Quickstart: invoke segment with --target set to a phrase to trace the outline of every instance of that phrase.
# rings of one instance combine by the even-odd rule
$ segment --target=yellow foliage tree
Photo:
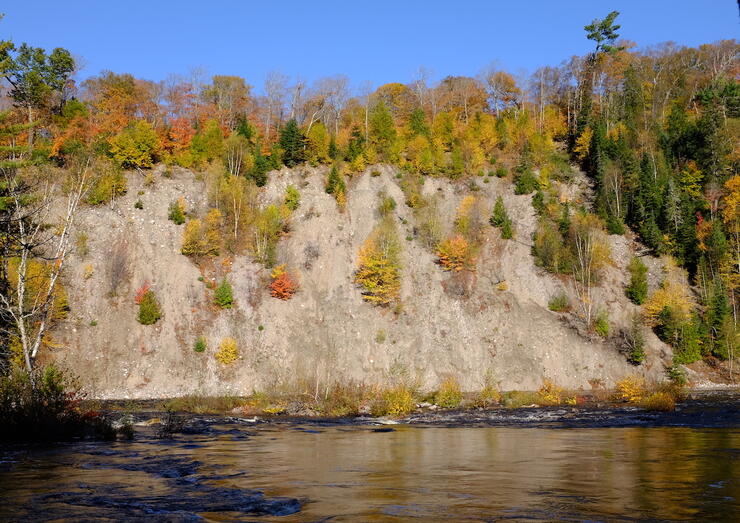
[[[204,250],[204,254],[214,256],[218,256],[220,250],[221,240],[221,227],[223,219],[223,216],[220,210],[213,208],[207,214],[205,220],[205,230],[203,242]]]
[[[588,155],[590,150],[590,146],[593,134],[593,132],[590,127],[586,127],[582,134],[577,138],[576,143],[574,148],[574,152],[580,160],[584,160]]]
[[[224,365],[229,365],[235,362],[239,357],[239,352],[237,343],[235,339],[230,337],[227,337],[222,340],[219,346],[219,349],[214,356],[218,362]]]
[[[188,256],[200,256],[204,254],[204,247],[202,239],[202,222],[198,219],[191,219],[187,223],[183,232],[183,238],[181,250],[181,254]]]
[[[399,256],[400,248],[394,223],[389,216],[376,227],[360,249],[358,260],[358,268],[355,274],[355,282],[362,287],[363,299],[373,304],[386,307],[400,298],[400,265]]]
[[[667,307],[676,315],[676,318],[682,321],[688,321],[694,305],[687,286],[682,280],[681,270],[677,268],[673,262],[668,261],[666,268],[667,274],[660,287],[648,299],[643,306],[644,310],[644,316],[647,323],[652,326],[656,325],[658,321],[660,313]]]

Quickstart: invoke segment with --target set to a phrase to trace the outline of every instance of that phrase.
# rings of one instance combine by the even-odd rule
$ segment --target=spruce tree
[[[282,156],[282,160],[285,165],[289,167],[293,167],[304,161],[305,149],[305,137],[299,127],[295,119],[290,119],[281,131],[279,143],[283,152]]]
[[[342,176],[339,172],[336,166],[332,166],[328,176],[325,188],[326,193],[335,195],[341,192],[345,192],[346,187]]]
[[[502,197],[499,195],[496,200],[490,220],[491,225],[495,227],[502,227],[507,220],[508,220],[508,216],[504,205]]]
[[[215,292],[214,300],[216,305],[223,309],[232,308],[233,304],[233,292],[232,287],[228,281],[224,278],[221,283],[217,288]]]

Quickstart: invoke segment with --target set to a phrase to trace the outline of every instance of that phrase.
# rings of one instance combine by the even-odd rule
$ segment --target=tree
[[[330,169],[326,183],[325,188],[326,194],[331,194],[335,196],[340,193],[344,193],[346,189],[344,178],[335,165]]]
[[[137,317],[138,322],[143,325],[154,325],[162,316],[161,308],[153,290],[149,289],[143,295],[139,305],[139,311]]]
[[[317,122],[310,131],[307,137],[306,143],[307,145],[305,159],[313,164],[328,163],[330,159],[330,147],[331,139],[327,130],[323,123]]]
[[[509,219],[506,209],[504,205],[502,196],[499,195],[496,200],[490,220],[491,225],[495,227],[502,227]]]
[[[202,235],[202,222],[198,219],[191,219],[187,223],[183,232],[183,238],[181,250],[181,254],[188,256],[199,256],[205,254],[204,249]]]
[[[575,279],[574,283],[579,297],[583,315],[587,325],[591,326],[594,308],[591,287],[598,283],[601,273],[609,260],[610,254],[608,244],[605,240],[602,223],[595,215],[583,213],[574,217],[569,234],[569,240],[573,254],[573,272]]]
[[[228,173],[237,176],[249,171],[253,166],[253,159],[249,153],[249,142],[245,137],[238,133],[233,133],[224,141],[224,162]]]
[[[219,123],[228,129],[234,129],[240,116],[244,114],[249,103],[251,86],[248,85],[243,78],[236,76],[215,75],[212,79],[212,83],[204,88],[202,92],[203,98],[214,105],[217,111],[219,119]]]
[[[118,164],[125,168],[150,168],[158,158],[160,150],[159,137],[150,124],[143,120],[137,120],[109,140],[111,154]]]
[[[75,223],[78,206],[88,187],[88,161],[70,173],[68,180],[64,180],[45,170],[32,173],[18,173],[15,168],[6,166],[1,169],[0,192],[2,196],[2,226],[0,267],[0,283],[5,287],[0,294],[0,325],[5,329],[4,336],[17,338],[26,368],[30,373],[33,367],[50,326],[55,318],[56,304],[64,298],[59,281],[70,249],[70,235]],[[61,216],[55,212],[59,209],[61,186],[64,182],[67,188]],[[13,279],[9,277],[12,262]]]
[[[628,270],[630,273],[630,282],[625,292],[628,298],[634,303],[638,305],[643,304],[647,297],[648,292],[647,269],[646,265],[637,257],[633,258],[628,266]]]
[[[483,73],[485,85],[489,100],[489,105],[495,112],[498,117],[502,111],[509,107],[518,105],[522,92],[520,88],[516,85],[516,81],[510,74],[503,71],[499,71],[491,66],[487,71]]]
[[[392,116],[385,103],[381,101],[372,110],[370,114],[370,142],[374,145],[376,150],[385,160],[392,160],[392,153],[396,138],[396,131]]]
[[[622,27],[619,25],[614,25],[614,21],[619,14],[619,11],[612,11],[603,19],[594,19],[591,24],[585,26],[584,29],[587,33],[587,38],[594,41],[596,44],[595,54],[602,52],[611,53],[623,49],[622,47],[617,47],[613,45],[616,40],[620,35],[616,32]]]
[[[305,157],[305,152],[306,140],[295,119],[291,119],[287,123],[281,130],[280,137],[280,146],[283,151],[282,161],[288,167],[293,167],[304,161]]]
[[[291,299],[299,287],[297,280],[286,268],[285,263],[274,268],[271,274],[272,281],[269,285],[271,296],[283,300],[287,300]]]
[[[382,306],[387,306],[399,299],[400,295],[400,249],[395,224],[390,216],[377,225],[360,250],[358,260],[358,267],[354,277],[355,282],[361,286],[363,299],[375,305]]]
[[[8,42],[0,42],[0,74],[11,86],[10,95],[16,106],[26,109],[28,125],[34,123],[34,111],[43,107],[48,104],[53,93],[62,91],[75,67],[75,62],[68,50],[61,48],[57,48],[47,55],[45,49],[32,47],[24,43],[16,50],[14,46]],[[34,134],[33,130],[29,128],[28,139],[28,145],[32,148]]]
[[[215,291],[214,297],[214,301],[216,305],[223,309],[228,309],[232,308],[233,304],[233,292],[231,284],[224,278]]]

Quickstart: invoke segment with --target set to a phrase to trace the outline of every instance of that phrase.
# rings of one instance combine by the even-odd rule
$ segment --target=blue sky
[[[210,74],[237,74],[259,89],[266,75],[271,69],[309,80],[333,74],[346,74],[356,86],[368,80],[375,86],[392,81],[410,82],[420,65],[431,69],[437,79],[450,74],[473,75],[492,62],[514,73],[533,70],[542,65],[555,65],[575,54],[585,54],[593,45],[585,38],[584,25],[614,9],[620,11],[621,36],[634,41],[642,47],[670,40],[692,46],[738,36],[738,8],[735,0],[651,0],[606,2],[601,0],[499,1],[376,0],[278,1],[265,0],[219,1],[109,0],[51,1],[17,0],[0,7],[6,16],[0,23],[0,38],[50,48],[63,46],[84,60],[83,78],[107,69],[159,81],[170,73],[187,74],[192,67],[202,67]]]

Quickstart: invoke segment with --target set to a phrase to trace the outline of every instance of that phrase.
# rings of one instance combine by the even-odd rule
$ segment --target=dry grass
[[[639,404],[643,409],[651,411],[671,411],[675,410],[676,398],[668,392],[662,391],[655,392],[642,399]]]
[[[439,389],[434,396],[435,403],[440,407],[445,408],[455,408],[461,405],[462,399],[462,392],[458,381],[454,378],[448,378],[441,384]]]

